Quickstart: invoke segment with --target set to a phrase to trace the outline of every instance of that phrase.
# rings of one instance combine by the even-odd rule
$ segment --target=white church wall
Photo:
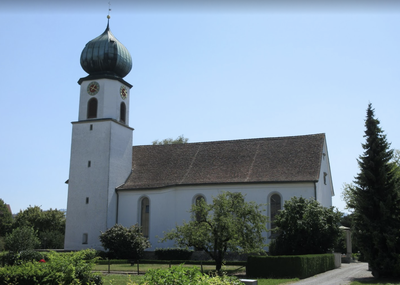
[[[219,186],[189,186],[173,187],[162,189],[158,189],[138,191],[119,191],[118,223],[128,227],[135,224],[140,224],[140,200],[143,196],[149,198],[150,204],[150,221],[149,240],[153,246],[148,250],[154,250],[157,248],[173,247],[173,242],[159,243],[157,236],[162,237],[164,232],[175,228],[176,224],[180,225],[184,220],[188,221],[191,219],[189,211],[196,196],[201,195],[205,198],[208,203],[212,203],[212,198],[222,191],[239,192],[246,194],[246,201],[254,201],[260,204],[265,204],[266,213],[269,217],[269,207],[267,203],[270,193],[279,193],[282,198],[282,205],[287,200],[294,196],[302,196],[306,198],[310,198],[314,197],[314,183],[299,183],[285,184],[243,184]],[[264,236],[269,236],[266,232]]]
[[[334,195],[332,178],[330,168],[329,157],[326,143],[325,141],[323,149],[323,154],[321,160],[321,165],[319,177],[319,181],[316,183],[317,195],[317,201],[325,207],[332,207],[332,196]]]

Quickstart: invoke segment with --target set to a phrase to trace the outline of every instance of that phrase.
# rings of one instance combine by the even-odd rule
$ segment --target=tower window
[[[90,131],[94,130],[93,129],[93,124],[90,124]]]
[[[88,242],[88,234],[86,233],[84,233],[82,239],[82,244],[87,244]]]
[[[86,197],[86,204],[89,204],[89,197]]]
[[[88,163],[88,167],[91,167],[91,161],[89,159]]]
[[[326,186],[327,182],[327,175],[328,175],[325,171],[324,174],[324,183]]]
[[[120,109],[120,122],[125,123],[126,123],[126,106],[124,102],[121,102]]]
[[[88,102],[87,116],[88,120],[90,118],[97,118],[97,114],[98,102],[96,98],[91,98]]]

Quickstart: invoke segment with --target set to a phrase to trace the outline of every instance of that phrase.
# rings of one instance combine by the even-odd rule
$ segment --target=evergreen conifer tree
[[[374,110],[369,103],[365,125],[366,128],[365,133],[366,142],[362,145],[365,152],[358,159],[360,170],[359,174],[355,178],[354,197],[355,201],[354,218],[354,234],[361,251],[371,266],[372,272],[375,277],[384,276],[400,276],[400,199],[398,185],[394,173],[393,164],[389,162],[392,158],[393,154],[385,135],[379,125],[380,121],[374,117]]]

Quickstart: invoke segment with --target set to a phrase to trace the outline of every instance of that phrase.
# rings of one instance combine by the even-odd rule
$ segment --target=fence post
[[[137,260],[137,275],[139,275],[139,260]]]
[[[108,262],[108,273],[110,273],[110,260],[111,259],[107,258]]]

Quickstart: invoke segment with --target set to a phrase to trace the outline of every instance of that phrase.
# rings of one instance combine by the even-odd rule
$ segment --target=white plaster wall
[[[321,165],[319,177],[319,181],[316,183],[317,195],[317,201],[322,205],[325,207],[331,207],[332,205],[332,196],[334,196],[334,194],[332,178],[330,167],[329,158],[326,141],[325,142],[323,148],[323,154],[321,158]],[[326,179],[326,183],[325,185],[324,177],[324,173],[327,173]]]
[[[111,124],[110,156],[109,160],[110,166],[109,170],[108,193],[107,229],[116,224],[117,206],[117,200],[115,190],[116,188],[124,183],[130,174],[132,169],[132,129],[116,123]]]
[[[131,170],[132,146],[132,129],[121,125],[111,120],[78,122],[73,124],[70,168],[65,245],[65,249],[102,248],[98,238],[101,231],[106,231],[108,224],[115,224],[116,218],[116,199],[115,188],[125,182]],[[83,233],[88,233],[88,244],[82,244]],[[92,164],[88,168],[88,160]],[[86,205],[86,197],[90,199]],[[92,124],[92,130],[89,129]]]
[[[212,198],[222,191],[239,192],[246,194],[246,201],[254,201],[260,204],[265,204],[265,214],[269,216],[268,198],[271,193],[275,192],[280,194],[282,198],[282,204],[287,200],[294,196],[302,196],[306,198],[314,198],[314,183],[294,183],[292,184],[258,184],[219,186],[190,186],[174,187],[163,189],[136,191],[119,191],[118,223],[128,227],[135,224],[139,224],[140,220],[140,201],[142,197],[148,197],[150,202],[150,216],[149,214],[150,226],[149,237],[152,247],[148,250],[154,250],[158,248],[173,247],[173,242],[159,243],[157,236],[162,237],[164,232],[173,229],[178,224],[182,224],[183,220],[189,221],[191,217],[189,211],[196,195],[203,195],[208,203],[212,202]]]
[[[79,121],[87,120],[87,103],[91,98],[95,97],[98,101],[98,105],[97,118],[111,118],[117,121],[120,121],[120,105],[123,101],[126,105],[126,120],[125,118],[126,125],[129,125],[129,110],[130,92],[130,88],[124,85],[117,80],[109,79],[97,79],[95,80],[89,80],[81,82],[80,92],[79,117]],[[93,81],[99,82],[100,90],[96,95],[92,96],[87,93],[87,86]],[[120,95],[120,86],[125,86],[128,91],[128,96],[124,101]]]

